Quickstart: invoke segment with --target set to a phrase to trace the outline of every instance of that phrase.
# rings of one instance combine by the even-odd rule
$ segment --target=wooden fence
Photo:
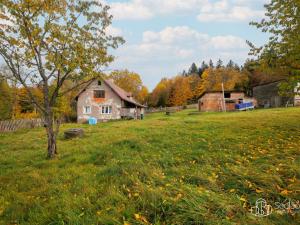
[[[147,113],[163,112],[170,111],[179,111],[185,109],[197,109],[198,107],[198,105],[197,104],[193,104],[191,105],[182,106],[166,107],[152,108],[148,108],[144,111]]]
[[[19,129],[29,129],[37,127],[42,127],[44,124],[42,120],[42,119],[37,118],[39,119],[24,119],[16,120],[0,121],[0,132],[6,132],[15,131]]]

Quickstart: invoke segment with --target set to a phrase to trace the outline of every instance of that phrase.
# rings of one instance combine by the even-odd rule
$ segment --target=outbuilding
[[[200,111],[205,112],[209,112],[230,111],[234,111],[235,109],[235,105],[244,101],[245,100],[245,96],[244,92],[236,91],[225,91],[223,96],[223,91],[207,91],[209,92],[204,92],[200,97],[198,103],[199,112]]]

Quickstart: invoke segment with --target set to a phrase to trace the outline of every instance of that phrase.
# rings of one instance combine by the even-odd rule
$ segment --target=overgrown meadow
[[[167,116],[162,113],[147,115],[145,121],[123,121],[104,123],[94,126],[71,124],[62,126],[58,141],[59,155],[55,160],[46,160],[46,141],[44,129],[24,130],[13,133],[0,133],[0,224],[107,224],[154,224],[158,225],[167,224],[263,224],[300,224],[300,211],[292,210],[275,210],[275,202],[282,202],[287,199],[300,200],[300,108],[261,110],[247,112],[219,113],[197,113],[190,109]],[[270,216],[259,218],[249,212],[258,198],[264,198],[273,208],[273,212]],[[64,141],[63,130],[75,127],[82,127],[85,131],[85,138]]]

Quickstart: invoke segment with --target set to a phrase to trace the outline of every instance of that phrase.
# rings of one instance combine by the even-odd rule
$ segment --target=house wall
[[[208,112],[210,112],[223,111],[223,107],[222,107],[224,99],[223,98],[223,94],[222,92],[219,92],[215,93],[207,93],[202,97],[199,100],[199,111]],[[239,102],[238,101],[238,99],[244,99],[245,96],[244,93],[236,92],[232,92],[231,95],[230,99],[225,99],[228,100],[232,100],[236,102],[232,103],[226,103],[226,110],[231,111],[235,110],[235,103]]]
[[[280,82],[274,82],[272,83],[258,86],[253,88],[253,96],[257,101],[258,107],[262,107],[266,108],[273,107],[280,107],[285,106],[289,99],[290,98],[286,97],[279,96],[279,88]],[[291,102],[291,104],[294,104],[294,102]]]
[[[77,121],[80,123],[85,122],[87,121],[89,117],[94,117],[98,119],[99,120],[105,120],[120,119],[121,115],[122,101],[118,95],[116,95],[114,91],[102,81],[100,86],[99,87],[98,82],[96,79],[86,90],[79,95],[77,102]],[[105,99],[94,99],[94,90],[105,90]],[[102,106],[112,106],[112,113],[110,114],[102,114]],[[89,114],[84,114],[84,107],[86,106],[91,106],[91,113]]]

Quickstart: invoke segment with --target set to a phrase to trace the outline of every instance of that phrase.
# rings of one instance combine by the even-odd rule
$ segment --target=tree
[[[280,73],[285,74],[286,80],[282,87],[285,93],[293,95],[298,94],[293,91],[300,81],[300,40],[299,36],[300,30],[300,0],[272,0],[270,3],[265,5],[266,11],[266,18],[258,22],[252,22],[251,24],[255,26],[263,32],[267,32],[269,35],[269,42],[262,47],[256,48],[253,43],[247,41],[251,48],[250,54],[258,56],[261,67],[270,71],[270,69],[280,71]]]
[[[29,97],[44,120],[48,139],[48,157],[53,158],[57,152],[56,138],[59,130],[60,118],[54,111],[59,97],[72,90],[79,87],[83,87],[94,77],[101,75],[102,68],[113,61],[113,56],[108,54],[108,48],[117,48],[119,44],[123,42],[122,38],[118,37],[113,37],[106,34],[107,27],[111,24],[112,17],[108,12],[109,7],[103,5],[97,1],[63,0],[58,1],[48,0],[40,1],[18,0],[2,0],[0,7],[0,17],[2,21],[0,25],[0,54],[11,72],[12,77],[20,83],[25,89]],[[32,91],[32,87],[39,88],[42,94],[42,103],[37,99]],[[69,79],[74,85],[68,90],[64,91],[61,89],[64,84]]]
[[[206,91],[221,91],[222,89],[222,83],[224,84],[224,88],[229,91],[234,90],[244,91],[244,87],[246,86],[248,81],[248,77],[244,74],[234,69],[223,68],[215,69],[208,68],[203,74],[201,83],[201,87],[199,87],[199,90],[201,90],[201,94]]]
[[[0,77],[0,120],[5,120],[10,119],[12,118],[13,106],[13,92],[6,80]]]
[[[174,78],[172,86],[170,91],[169,100],[169,104],[172,106],[182,106],[187,104],[189,99],[193,96],[193,94],[190,87],[189,80],[188,78],[180,77],[182,76],[178,76]]]
[[[226,67],[227,68],[232,68],[230,69],[234,68],[235,65],[233,61],[231,60],[230,59]]]
[[[205,63],[207,62],[203,61],[200,68],[199,67],[199,72],[198,72],[200,77],[201,77],[204,71],[210,67]]]
[[[143,104],[147,104],[147,103],[149,96],[149,92],[147,87],[146,86],[142,86],[142,87],[138,94],[136,98],[139,102]]]
[[[149,104],[151,105],[149,106],[160,107],[160,106],[164,107],[168,105],[168,101],[170,93],[171,85],[172,85],[172,81],[166,78],[163,78],[156,86],[151,94]]]
[[[191,66],[190,66],[188,74],[190,75],[193,74],[198,74],[198,69],[196,64],[194,63],[193,62]]]
[[[213,59],[210,59],[209,64],[209,68],[214,68],[214,64],[212,60]]]
[[[121,70],[117,71],[113,71],[108,77],[114,81],[114,83],[126,91],[131,93],[135,99],[136,99],[142,103],[144,103],[145,98],[146,100],[146,96],[148,93],[148,89],[144,86],[142,81],[140,75],[134,72],[131,72],[127,70]]]
[[[223,67],[223,62],[220,58],[217,62],[216,68],[218,68],[218,69],[222,67]]]

